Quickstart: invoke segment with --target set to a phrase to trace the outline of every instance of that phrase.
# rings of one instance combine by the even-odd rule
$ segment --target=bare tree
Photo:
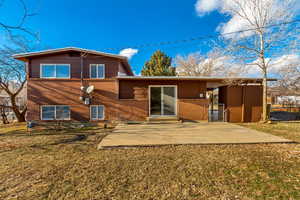
[[[32,12],[28,9],[28,5],[26,4],[24,0],[13,0],[15,4],[20,4],[22,9],[21,11],[11,11],[14,12],[16,16],[16,14],[21,14],[19,22],[15,24],[10,24],[2,20],[1,22],[0,20],[0,29],[3,29],[12,39],[13,37],[13,32],[16,31],[20,31],[24,33],[28,34],[36,38],[37,38],[37,34],[33,32],[33,31],[26,27],[25,28],[25,23],[29,17],[36,15],[36,13]],[[0,0],[0,8],[5,6],[3,5],[8,2],[5,0]],[[10,0],[10,3],[12,3],[12,0]]]
[[[296,64],[291,64],[281,67],[278,73],[280,75],[280,79],[278,82],[281,89],[291,94],[300,95],[300,63],[294,63]]]
[[[198,52],[189,54],[190,55],[184,56],[178,55],[175,60],[177,73],[181,76],[203,76],[210,77],[208,76],[227,77],[235,77],[244,74],[243,70],[245,69],[235,64],[233,59],[229,55],[224,55],[222,51],[216,48],[213,49],[213,50],[204,55]]]
[[[263,112],[262,121],[266,121],[268,116],[267,111],[267,80],[272,62],[272,57],[280,55],[287,52],[289,49],[293,49],[296,45],[299,29],[294,27],[297,23],[289,23],[294,16],[293,9],[294,3],[297,1],[285,0],[233,0],[231,1],[224,1],[224,4],[222,8],[222,12],[227,14],[238,20],[242,26],[242,29],[246,29],[248,31],[241,31],[235,34],[223,34],[222,39],[226,48],[227,53],[235,57],[237,61],[244,63],[244,66],[251,67],[255,66],[261,72],[263,80]]]
[[[9,101],[6,97],[6,96],[2,94],[4,93],[1,89],[0,91],[0,114],[1,120],[3,124],[8,124],[9,122],[8,118],[7,117]]]
[[[6,45],[0,48],[0,90],[3,90],[8,96],[10,100],[9,105],[1,106],[12,109],[18,121],[21,122],[25,121],[25,114],[27,110],[27,106],[23,105],[24,101],[24,94],[20,94],[26,85],[26,67],[23,63],[12,58],[12,55],[18,53],[23,52],[27,52],[31,49],[28,44],[29,42],[21,38],[20,37],[17,41],[15,37],[13,41],[10,46]]]
[[[21,10],[15,11],[11,11],[11,13],[14,13],[14,18],[19,19],[15,24],[9,23],[3,19],[4,20],[0,20],[0,31],[4,31],[8,36],[8,41],[6,42],[10,45],[0,45],[0,91],[2,90],[6,95],[5,97],[1,98],[0,107],[1,114],[3,123],[9,123],[6,114],[8,109],[14,112],[15,116],[19,122],[25,121],[25,115],[27,108],[24,101],[25,97],[21,92],[23,91],[26,84],[26,77],[25,66],[20,62],[12,58],[12,55],[16,53],[25,52],[29,51],[29,42],[24,39],[25,36],[29,35],[36,39],[38,38],[37,34],[35,33],[27,27],[25,25],[29,17],[36,15],[34,12],[31,12],[28,6],[25,2],[25,0],[12,0],[8,2],[21,5]],[[5,7],[4,6],[8,1],[4,0],[0,0],[0,9]],[[22,34],[23,37],[20,37],[16,34]]]
[[[187,56],[184,56],[178,55],[175,60],[176,64],[176,70],[179,75],[186,76],[210,76],[215,75],[215,74],[220,66],[215,62],[217,62],[217,58],[208,56],[201,55],[198,51],[197,53],[192,53]]]

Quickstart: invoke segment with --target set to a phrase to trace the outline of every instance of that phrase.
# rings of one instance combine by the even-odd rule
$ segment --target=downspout
[[[84,79],[83,75],[84,63],[84,58],[86,55],[86,53],[85,52],[81,52],[80,55],[80,79],[81,83],[80,90],[80,98],[83,102],[84,101],[85,91],[83,80]]]
[[[214,121],[213,119],[214,111],[214,90],[212,90],[212,94],[211,103],[211,120]]]
[[[245,120],[245,85],[242,85],[242,121],[244,124]]]
[[[84,56],[81,52],[81,57],[80,55],[81,59],[81,87],[83,87],[83,56]]]
[[[81,82],[81,89],[84,85],[83,84],[83,79],[84,79],[83,75],[84,65],[84,57],[88,56],[87,55],[87,53],[86,52],[82,52],[80,55],[80,59],[81,65],[80,63],[81,73],[80,72],[81,76],[80,74],[81,78],[80,76]],[[84,92],[83,90],[82,93]]]

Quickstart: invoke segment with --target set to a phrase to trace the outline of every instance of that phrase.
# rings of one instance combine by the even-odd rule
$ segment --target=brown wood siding
[[[229,122],[242,122],[242,89],[241,87],[231,86],[232,87],[227,87],[227,107],[229,112],[227,113],[229,114],[228,118]]]
[[[71,109],[71,119],[78,121],[90,121],[90,106],[84,104],[79,100],[81,84],[79,80],[46,80],[40,79],[32,80],[28,80],[28,105],[27,120],[40,120],[40,107],[43,105],[69,105]],[[145,99],[119,99],[118,90],[118,82],[114,79],[95,81],[86,80],[84,83],[88,85],[94,85],[95,87],[91,104],[96,105],[105,105],[105,120],[118,120],[141,121],[145,120],[149,116],[148,85],[171,85],[176,82],[164,81],[147,82],[142,81],[134,82],[136,81],[119,84],[121,89],[123,84],[130,88],[135,87],[142,87],[147,91]],[[189,85],[189,81],[177,82],[178,86],[178,92],[177,109],[179,118],[185,120],[207,120],[208,115],[208,100],[197,98],[191,99],[196,96],[194,92],[189,93],[185,91],[185,93],[182,92],[180,97],[180,87],[183,91],[186,87],[179,86],[185,84]],[[242,87],[222,87],[220,93],[228,110],[228,118],[229,122],[242,122],[242,112],[243,108],[242,97]],[[256,122],[260,120],[262,108],[262,88],[259,86],[247,86],[244,88],[245,94],[244,122]],[[194,87],[189,87],[190,90],[194,90]],[[122,89],[120,94],[125,91]]]
[[[26,118],[28,120],[40,120],[40,107],[43,105],[69,105],[71,109],[71,120],[82,121],[90,121],[90,105],[85,105],[79,100],[80,94],[80,87],[81,85],[80,81],[64,80],[28,80],[28,110]],[[141,121],[145,120],[148,115],[148,101],[139,101],[133,100],[127,101],[118,99],[117,86],[117,80],[103,80],[101,81],[90,81],[89,84],[95,86],[91,103],[91,105],[105,105],[105,120],[136,120]]]
[[[227,115],[229,123],[230,122],[236,123],[241,122],[257,122],[261,119],[262,107],[262,86],[229,86],[230,87],[221,87],[219,91],[219,96],[222,102],[225,103],[225,107],[228,111]],[[244,98],[243,95],[243,87],[244,87]]]
[[[180,81],[178,85],[178,98],[181,99],[201,99],[200,97],[200,93],[203,93],[205,98],[206,94],[206,82],[202,81]]]
[[[119,83],[119,96],[121,101],[125,101],[129,102],[135,98],[134,92],[135,92],[137,88],[142,91],[139,92],[145,94],[146,101],[143,101],[146,105],[145,109],[147,110],[145,117],[149,115],[148,107],[149,103],[148,89],[150,85],[177,85],[178,91],[177,112],[179,118],[185,120],[208,120],[208,100],[206,99],[200,98],[199,94],[201,93],[206,94],[206,82],[200,81],[191,81],[161,80],[120,80]],[[122,100],[126,98],[128,100]]]
[[[244,122],[257,122],[261,120],[262,108],[262,98],[263,90],[261,86],[249,86],[245,87],[245,117]]]
[[[195,121],[199,120],[203,120],[207,121],[208,119],[208,100],[206,99],[179,99],[178,102],[178,116],[183,120],[188,120],[192,121],[195,120]]]
[[[79,100],[81,82],[78,80],[54,80],[36,79],[28,81],[28,107],[27,120],[40,120],[40,107],[43,105],[69,105],[71,109],[71,120],[82,121],[90,121],[90,107]],[[103,80],[97,81],[85,80],[84,85],[94,85],[95,87],[91,104],[96,105],[105,105],[105,120],[119,120],[144,121],[149,115],[149,107],[148,94],[146,94],[146,98],[141,100],[133,99],[126,100],[118,98],[118,82],[114,79],[109,80]],[[178,84],[178,93],[182,98],[178,100],[178,114],[179,118],[187,120],[207,120],[207,109],[208,101],[205,99],[199,99],[199,95],[197,95],[193,92],[189,93],[183,90],[189,89],[190,90],[203,91],[205,83],[199,82],[200,87],[193,83],[193,87],[181,86],[190,83],[183,81],[179,82],[167,81],[144,82],[142,81],[137,84],[128,82],[124,85],[134,87],[143,87],[148,92],[146,85],[173,85]],[[198,98],[191,99],[191,98],[196,97]]]
[[[119,65],[119,70],[118,71],[125,74],[128,74],[128,71],[127,71],[125,66],[121,63]]]
[[[61,54],[42,56],[36,57],[29,62],[29,78],[40,78],[40,64],[70,64],[71,66],[71,78],[81,78],[81,59],[78,53],[76,54],[66,53]],[[89,78],[90,69],[90,64],[105,64],[105,78],[112,78],[117,76],[118,75],[118,71],[120,70],[120,65],[123,66],[120,61],[119,59],[107,57],[102,57],[90,55],[89,55],[83,59],[83,74],[84,78]],[[125,69],[121,69],[122,70],[126,73],[127,73]]]
[[[149,115],[149,100],[148,91],[149,85],[177,85],[178,91],[177,112],[179,118],[186,120],[207,120],[208,114],[208,100],[200,97],[200,93],[206,94],[206,81],[194,80],[119,80],[115,79],[119,71],[124,73],[127,69],[119,59],[108,57],[103,57],[88,55],[84,60],[84,85],[94,85],[95,87],[91,104],[105,106],[105,120],[123,120],[144,121]],[[27,120],[40,120],[40,109],[41,105],[69,105],[71,109],[71,119],[79,121],[90,121],[90,106],[84,104],[79,99],[81,93],[80,89],[81,85],[80,77],[81,65],[81,60],[78,53],[73,52],[54,54],[50,56],[37,56],[28,61],[28,70],[29,74],[28,85],[28,105]],[[229,122],[242,122],[242,112],[244,109],[244,122],[255,122],[260,120],[262,108],[262,90],[260,86],[246,86],[244,89],[245,94],[243,110],[243,102],[242,87],[232,86],[234,87],[220,87],[220,102],[225,103],[228,113],[228,118]],[[66,80],[56,79],[40,79],[40,63],[51,64],[71,64],[71,79]],[[89,79],[89,64],[105,64],[105,73],[106,79],[97,79],[93,80]]]
[[[120,99],[133,99],[134,97],[134,87],[148,89],[149,85],[177,85],[178,89],[178,98],[181,99],[201,99],[199,95],[200,95],[200,93],[206,94],[206,82],[202,81],[193,81],[185,80],[187,81],[165,80],[120,80],[119,83],[119,91],[120,91],[119,95]]]

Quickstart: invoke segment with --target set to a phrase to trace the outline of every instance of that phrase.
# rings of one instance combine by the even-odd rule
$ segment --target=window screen
[[[43,106],[42,109],[42,120],[54,120],[55,118],[55,106]]]
[[[70,78],[70,65],[66,64],[45,64],[41,65],[41,78]]]
[[[68,106],[62,106],[58,105],[60,106],[42,106],[41,111],[41,116],[42,120],[69,120],[70,118],[70,107]]]
[[[103,64],[91,64],[90,67],[90,78],[104,78],[105,76],[105,65]]]
[[[91,119],[94,120],[100,120],[104,119],[104,106],[102,105],[93,105],[90,110],[91,112]]]

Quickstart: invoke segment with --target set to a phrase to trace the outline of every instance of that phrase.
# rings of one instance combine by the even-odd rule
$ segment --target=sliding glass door
[[[177,91],[176,90],[176,86],[150,86],[150,115],[153,116],[175,116],[176,114],[176,95]]]

